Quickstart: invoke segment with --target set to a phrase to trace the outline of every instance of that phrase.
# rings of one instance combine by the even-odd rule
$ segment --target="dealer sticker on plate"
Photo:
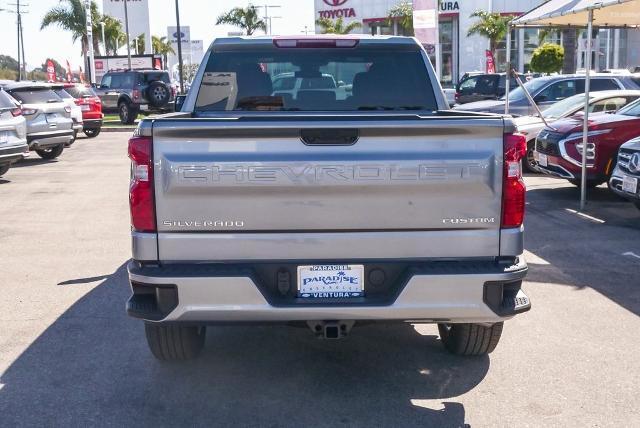
[[[636,193],[638,185],[638,179],[633,177],[630,177],[625,175],[623,178],[622,187],[623,191],[634,194]]]
[[[298,275],[298,296],[304,298],[349,298],[362,297],[364,294],[364,265],[311,265],[307,266],[299,266],[297,271]]]
[[[546,154],[540,153],[536,151],[534,151],[534,158],[538,163],[539,165],[544,167],[548,166],[548,159]]]

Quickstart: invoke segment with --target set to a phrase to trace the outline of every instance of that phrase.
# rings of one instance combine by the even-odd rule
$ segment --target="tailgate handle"
[[[324,145],[328,146],[343,145],[352,145],[357,142],[359,135],[358,129],[302,129],[300,132],[302,142],[307,145]]]

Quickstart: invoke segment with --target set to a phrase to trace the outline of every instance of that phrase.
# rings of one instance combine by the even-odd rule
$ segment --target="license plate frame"
[[[540,166],[545,167],[549,166],[548,165],[548,157],[546,154],[535,151],[534,154],[534,158]]]
[[[299,298],[310,299],[351,299],[365,296],[364,269],[364,265],[338,265],[322,264],[320,265],[300,265],[297,269],[297,293]]]
[[[635,194],[637,193],[638,185],[638,180],[637,178],[624,175],[623,178],[622,185],[622,189],[623,191],[631,194]]]

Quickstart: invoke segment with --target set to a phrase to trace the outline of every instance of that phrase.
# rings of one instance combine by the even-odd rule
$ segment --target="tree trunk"
[[[562,31],[562,43],[564,50],[564,56],[562,70],[562,74],[570,74],[575,73],[576,69],[576,62],[577,40],[577,29],[567,29]]]

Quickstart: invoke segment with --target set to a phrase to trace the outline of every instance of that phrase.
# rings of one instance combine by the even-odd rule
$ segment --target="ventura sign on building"
[[[149,14],[149,0],[127,0],[127,7],[130,38],[132,39],[144,33],[145,43],[145,53],[151,53],[152,49],[150,23]],[[112,16],[121,22],[123,30],[125,29],[125,23],[124,0],[103,0],[103,14]]]

